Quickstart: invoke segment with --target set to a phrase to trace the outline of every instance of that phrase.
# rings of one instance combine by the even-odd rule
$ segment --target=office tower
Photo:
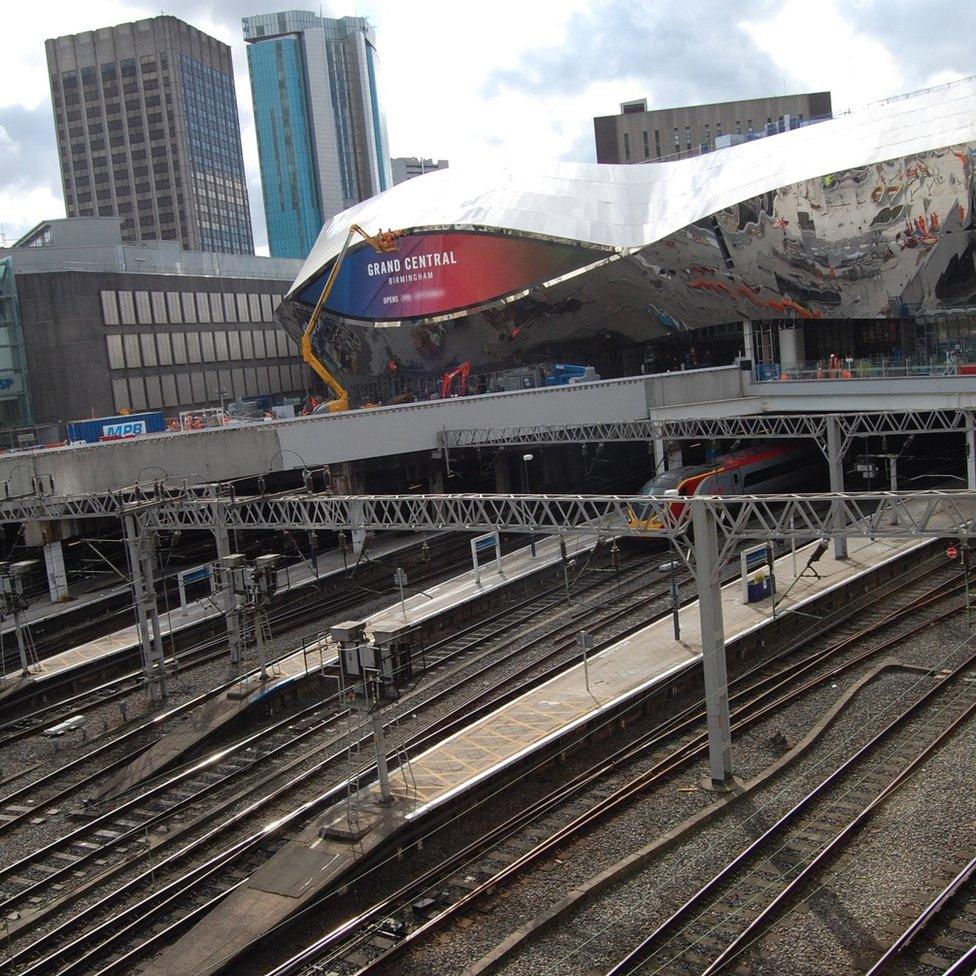
[[[119,216],[125,241],[174,240],[185,249],[232,253],[254,253],[230,47],[173,17],[163,16],[47,40],[46,46],[67,216]]]
[[[597,161],[601,163],[634,163],[694,155],[767,134],[772,134],[831,117],[831,97],[829,91],[654,110],[648,110],[646,99],[622,103],[619,115],[594,118]]]
[[[392,186],[385,122],[379,104],[377,79],[378,65],[374,31],[365,19],[355,17],[325,18],[307,10],[247,17],[243,22],[251,83],[270,250],[272,256],[306,258],[324,222],[335,214]]]
[[[393,184],[397,185],[409,179],[434,171],[449,168],[449,161],[445,159],[434,160],[428,158],[406,157],[396,157],[391,160]]]

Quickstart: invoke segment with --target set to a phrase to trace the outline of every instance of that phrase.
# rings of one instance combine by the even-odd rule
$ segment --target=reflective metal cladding
[[[908,307],[928,311],[976,304],[976,233],[973,226],[976,77],[874,104],[823,123],[685,160],[637,165],[559,164],[532,171],[513,167],[488,173],[456,168],[413,179],[335,216],[325,227],[277,316],[294,335],[301,331],[351,224],[405,231],[398,253],[378,256],[365,245],[350,252],[315,338],[321,356],[349,383],[399,370],[402,375],[431,375],[466,359],[482,371],[543,358],[570,358],[593,342],[630,344],[676,329],[748,319],[886,318]]]

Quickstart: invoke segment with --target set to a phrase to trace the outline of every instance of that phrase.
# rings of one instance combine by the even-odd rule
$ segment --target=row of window
[[[123,410],[141,411],[149,409],[180,408],[219,404],[222,392],[226,398],[251,397],[277,393],[301,394],[308,385],[301,366],[293,364],[186,372],[138,377],[118,377],[111,379],[115,412]]]
[[[161,366],[274,359],[294,359],[297,349],[283,330],[277,329],[260,330],[238,330],[176,333],[109,334],[105,337],[109,368],[115,370]]]
[[[102,290],[101,297],[104,324],[108,326],[127,325],[218,324],[274,322],[273,309],[280,299],[277,294],[138,291]]]
[[[711,123],[704,123],[699,145],[706,151],[712,147],[712,139],[720,137],[723,133],[722,122],[716,122],[713,133]],[[660,130],[654,129],[654,154],[652,158],[648,129],[643,131],[643,159],[658,158],[662,157],[660,135]],[[692,126],[684,126],[684,148],[690,151],[693,147]],[[680,127],[673,127],[673,140],[674,152],[680,152],[682,143]],[[631,161],[632,155],[629,133],[624,133],[624,161]],[[767,117],[766,126],[776,125],[780,130],[785,122],[782,114],[778,119],[778,125],[774,123],[772,117]],[[735,134],[739,135],[743,134],[741,119],[735,121]],[[753,119],[746,119],[746,133],[754,132]],[[800,122],[804,121],[804,116],[801,112],[796,117]]]

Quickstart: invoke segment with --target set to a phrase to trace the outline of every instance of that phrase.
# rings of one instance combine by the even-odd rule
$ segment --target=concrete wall
[[[690,404],[703,404],[740,398],[745,395],[744,386],[750,374],[734,366],[710,368],[651,375],[646,378],[647,416],[652,416],[657,408],[668,407]]]
[[[751,382],[745,373],[744,393],[759,399],[763,412],[785,412],[862,411],[932,409],[976,409],[976,376],[951,376],[882,378],[764,383]]]
[[[570,386],[410,404],[189,433],[152,435],[129,441],[0,456],[0,481],[7,482],[11,494],[29,491],[31,471],[53,475],[56,493],[67,494],[108,490],[159,477],[187,477],[194,481],[217,481],[267,472],[437,450],[439,430],[622,421],[656,417],[712,417],[795,411],[976,408],[976,376],[796,383],[751,383],[748,374],[732,366]]]
[[[152,435],[128,441],[48,450],[32,454],[38,473],[53,475],[57,492],[67,494],[107,490],[161,477],[160,470],[170,477],[189,477],[195,481],[211,481],[304,467],[438,449],[437,434],[442,429],[491,426],[510,426],[527,423],[564,424],[579,420],[634,420],[647,416],[647,378],[636,377],[561,388],[525,391],[420,403],[180,434]],[[0,457],[0,481],[9,480],[11,492],[29,490],[31,466],[24,464],[24,454]]]
[[[219,404],[218,390],[224,389],[232,398],[277,393],[302,394],[313,378],[301,362],[298,347],[273,321],[273,305],[291,282],[256,279],[69,271],[33,274],[20,273],[15,251],[15,270],[35,421],[41,424],[112,415],[123,409],[165,409],[170,416],[190,407]],[[258,296],[257,308],[248,300],[244,316],[236,301],[238,295]],[[197,312],[199,295],[207,299],[207,322]],[[216,294],[221,314],[215,316],[210,296]],[[193,298],[192,315],[183,302],[186,294]],[[269,333],[274,341],[274,350],[268,351]],[[234,300],[229,311],[225,295]]]

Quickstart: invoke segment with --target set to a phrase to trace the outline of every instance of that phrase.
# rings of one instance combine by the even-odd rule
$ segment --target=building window
[[[673,130],[673,136],[675,149],[680,148],[679,130],[676,126]]]
[[[629,134],[625,132],[624,137],[624,153],[625,161],[629,162],[631,160],[631,156]]]
[[[654,133],[655,143],[655,157],[660,159],[661,153],[660,131],[655,129]]]
[[[643,136],[643,144],[645,160],[650,158],[649,135],[648,130],[644,130],[642,134]]]
[[[691,136],[691,130],[690,126],[685,126],[685,138],[686,150],[690,151],[692,147]]]
[[[736,120],[735,125],[735,131],[736,135],[741,134],[741,124],[740,120]]]
[[[753,123],[752,119],[748,119],[747,122],[747,131],[750,133],[754,132],[753,127]]]

